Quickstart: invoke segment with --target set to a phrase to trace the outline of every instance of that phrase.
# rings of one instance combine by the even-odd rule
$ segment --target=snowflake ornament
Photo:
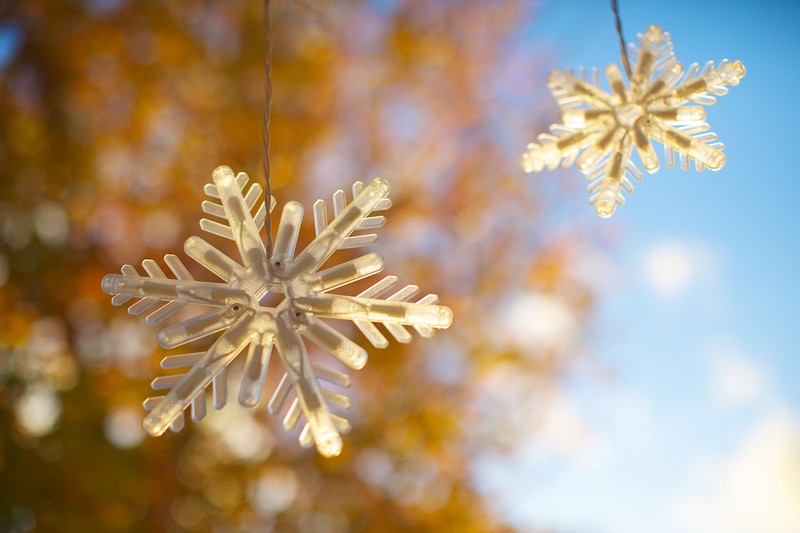
[[[701,69],[696,62],[684,73],[683,65],[675,60],[670,35],[658,26],[654,25],[638,36],[638,46],[632,43],[628,46],[632,54],[632,79],[626,88],[619,68],[612,64],[605,71],[611,93],[599,87],[599,72],[593,68],[593,81],[587,81],[584,70],[579,79],[570,72],[552,71],[548,78],[548,87],[562,110],[562,124],[552,125],[550,133],[540,135],[537,143],[530,143],[521,161],[525,172],[538,172],[546,168],[553,171],[561,162],[565,168],[574,162],[589,183],[588,190],[597,214],[604,218],[610,217],[625,200],[622,192],[633,193],[632,180],[641,181],[642,173],[631,160],[631,152],[635,145],[644,169],[650,174],[659,170],[659,161],[651,141],[656,141],[664,145],[666,167],[674,167],[675,153],[679,155],[681,169],[688,170],[690,160],[694,160],[696,169],[700,171],[706,168],[716,171],[725,165],[723,146],[705,121],[705,109],[692,103],[708,106],[717,102],[715,97],[727,94],[727,86],[736,86],[745,74],[744,65],[739,61],[730,62],[723,60],[717,68],[711,60]]]
[[[183,427],[184,411],[190,406],[194,421],[204,418],[206,407],[205,389],[211,384],[215,409],[221,409],[227,402],[226,367],[249,346],[238,398],[240,404],[251,408],[259,403],[273,344],[276,348],[285,372],[268,405],[269,413],[278,414],[291,391],[295,397],[284,419],[285,428],[292,431],[303,416],[307,422],[298,439],[303,446],[315,445],[321,456],[338,456],[342,447],[341,434],[350,429],[350,422],[331,411],[331,406],[347,410],[349,398],[320,385],[320,380],[343,387],[349,386],[348,375],[312,363],[302,337],[307,338],[351,368],[360,370],[367,362],[367,351],[321,320],[325,318],[351,320],[375,347],[384,348],[389,342],[373,323],[381,323],[400,342],[410,342],[412,336],[404,326],[413,326],[424,338],[432,335],[435,328],[448,328],[452,321],[451,309],[437,305],[438,297],[433,293],[413,302],[420,289],[412,284],[394,292],[398,279],[389,275],[354,297],[329,292],[381,271],[384,259],[375,252],[319,270],[337,249],[366,247],[378,240],[375,234],[352,235],[355,231],[381,228],[386,218],[369,214],[390,208],[388,182],[378,178],[366,187],[360,182],[353,184],[353,201],[346,205],[345,193],[339,189],[333,196],[334,219],[329,223],[325,201],[317,200],[313,206],[316,238],[298,255],[295,250],[304,211],[299,202],[289,202],[283,208],[271,257],[267,255],[260,233],[265,224],[266,206],[258,202],[263,189],[255,183],[242,195],[249,178],[244,172],[235,176],[230,168],[222,166],[213,171],[213,183],[204,187],[211,200],[202,202],[203,211],[228,223],[204,219],[199,224],[204,231],[236,242],[241,264],[196,235],[185,241],[184,250],[189,256],[223,281],[196,281],[178,257],[170,253],[163,258],[176,279],[169,278],[153,259],[143,260],[144,277],[131,265],[122,266],[122,274],[109,274],[102,279],[102,291],[113,296],[112,303],[119,306],[138,298],[128,309],[135,316],[152,310],[145,320],[157,324],[191,303],[212,309],[160,330],[157,338],[162,347],[169,349],[222,332],[206,352],[166,356],[160,365],[166,369],[187,367],[187,373],[157,377],[151,384],[154,390],[170,390],[166,395],[145,399],[144,406],[149,412],[142,427],[156,437],[170,427],[177,432]],[[271,197],[270,213],[276,203]]]

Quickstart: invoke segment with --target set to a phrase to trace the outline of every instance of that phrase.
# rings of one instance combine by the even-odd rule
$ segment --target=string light
[[[179,258],[169,253],[164,260],[176,279],[169,278],[154,260],[143,260],[144,277],[131,265],[122,266],[122,274],[109,274],[102,280],[102,288],[116,306],[137,299],[128,309],[134,316],[148,312],[147,323],[159,323],[189,304],[210,307],[209,311],[162,329],[157,336],[162,347],[170,349],[223,332],[206,352],[166,356],[162,368],[189,367],[188,373],[158,377],[151,384],[155,390],[170,389],[166,396],[148,398],[143,405],[151,411],[142,425],[151,435],[161,435],[169,426],[178,431],[183,425],[183,413],[190,405],[194,420],[203,419],[206,409],[205,389],[211,385],[217,410],[227,403],[226,367],[249,346],[238,400],[244,406],[253,407],[259,402],[273,345],[277,348],[285,373],[269,404],[270,413],[277,414],[292,390],[295,398],[283,422],[287,430],[295,429],[302,415],[307,422],[298,439],[305,446],[315,445],[321,456],[337,456],[343,447],[340,435],[350,428],[349,422],[329,407],[349,408],[348,398],[320,385],[320,380],[344,387],[349,385],[348,375],[312,364],[302,337],[310,340],[352,369],[362,368],[368,359],[366,351],[320,319],[351,320],[375,347],[384,348],[389,342],[374,323],[381,323],[400,343],[412,340],[406,326],[411,326],[425,338],[452,323],[452,310],[438,305],[438,297],[432,293],[412,303],[420,288],[410,285],[395,291],[397,278],[389,275],[354,297],[329,292],[381,271],[384,259],[375,252],[319,270],[337,249],[368,247],[378,239],[375,233],[353,235],[360,230],[374,230],[384,225],[385,217],[369,215],[390,208],[389,183],[378,178],[366,187],[360,182],[353,184],[353,199],[348,205],[341,189],[333,195],[334,219],[328,224],[326,203],[319,199],[313,206],[316,237],[301,253],[294,255],[303,216],[302,204],[290,202],[283,208],[272,253],[269,257],[259,233],[264,227],[268,212],[264,203],[258,203],[263,189],[256,183],[243,195],[249,177],[223,166],[216,169],[205,191],[212,200],[203,202],[203,211],[224,221],[201,219],[202,230],[237,243],[241,264],[199,237],[188,238],[183,249],[193,259],[220,278],[222,282],[195,281]],[[279,293],[285,297],[278,305],[268,305],[270,297]],[[271,199],[270,212],[276,203]]]
[[[654,24],[638,37],[638,45],[630,44],[633,65],[627,88],[618,66],[611,64],[604,70],[611,92],[600,89],[599,71],[593,69],[592,79],[588,80],[584,69],[577,78],[569,71],[553,70],[548,77],[548,87],[562,110],[562,123],[551,126],[550,132],[539,135],[538,142],[530,143],[521,160],[523,169],[530,173],[574,164],[586,177],[591,200],[598,215],[607,219],[625,200],[624,193],[633,193],[633,182],[642,180],[642,173],[631,160],[632,149],[636,148],[644,168],[649,173],[657,172],[660,165],[652,140],[664,145],[666,167],[674,166],[676,153],[680,160],[680,168],[687,170],[692,159],[698,172],[708,168],[715,171],[723,167],[726,160],[721,144],[706,122],[705,106],[714,105],[717,96],[727,95],[728,87],[738,85],[745,72],[745,66],[739,61],[730,62],[723,60],[717,67],[711,60],[701,69],[696,62],[686,69],[675,58],[669,34]]]

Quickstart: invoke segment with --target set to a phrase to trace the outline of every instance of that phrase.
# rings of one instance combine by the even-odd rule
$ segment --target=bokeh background
[[[369,365],[352,375],[353,430],[340,457],[326,461],[300,446],[262,406],[249,411],[233,403],[182,432],[153,439],[141,431],[141,403],[165,353],[155,342],[156,329],[112,306],[99,281],[122,265],[181,251],[183,239],[198,232],[202,186],[220,163],[261,181],[261,122],[264,109],[264,26],[258,1],[0,0],[0,394],[0,531],[277,531],[281,532],[422,531],[793,533],[800,531],[800,406],[798,353],[798,192],[793,131],[800,113],[792,103],[800,80],[791,62],[800,50],[800,9],[792,2],[621,2],[621,14],[627,41],[655,22],[671,33],[680,62],[741,59],[749,71],[742,84],[708,110],[709,121],[726,145],[727,165],[719,173],[664,170],[646,179],[611,220],[596,219],[575,169],[525,176],[517,162],[525,144],[559,117],[545,81],[549,68],[619,62],[619,48],[610,7],[606,1],[274,0],[273,8],[272,190],[280,205],[290,200],[311,201],[377,176],[391,180],[393,204],[377,250],[386,258],[387,272],[438,294],[457,314],[453,327],[432,338],[370,351]],[[314,229],[307,219],[300,242],[309,242]],[[366,345],[357,329],[348,335]]]

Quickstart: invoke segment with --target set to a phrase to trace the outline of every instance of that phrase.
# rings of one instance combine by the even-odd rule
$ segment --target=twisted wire
[[[270,11],[270,0],[264,0],[263,18],[265,29],[265,46],[266,50],[265,67],[266,82],[265,95],[265,109],[263,119],[262,146],[263,148],[263,171],[265,182],[265,195],[264,199],[267,212],[265,218],[266,240],[266,246],[267,256],[271,257],[273,245],[271,231],[271,215],[269,211],[271,200],[271,188],[270,179],[271,175],[270,154],[270,139],[269,126],[271,115],[272,85],[271,80],[272,56],[272,27]]]
[[[632,72],[626,44],[623,33],[618,4],[617,0],[611,0],[611,5],[615,18],[617,34],[618,34],[620,43],[623,64],[629,80],[632,79]]]

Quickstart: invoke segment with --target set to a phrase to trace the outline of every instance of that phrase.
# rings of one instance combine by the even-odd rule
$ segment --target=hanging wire
[[[626,43],[623,34],[622,27],[617,0],[611,0],[611,6],[615,17],[616,25],[616,29],[619,37],[623,64],[629,80],[632,80],[632,72],[628,55]]]
[[[266,248],[267,256],[271,258],[273,246],[271,232],[271,214],[269,211],[271,203],[271,188],[270,179],[271,175],[270,156],[270,141],[269,126],[271,115],[272,85],[271,80],[272,54],[272,28],[270,12],[270,0],[264,0],[264,4],[263,17],[265,29],[265,46],[266,50],[265,69],[266,78],[265,101],[265,110],[263,118],[263,131],[262,135],[263,157],[263,170],[265,182],[265,195],[264,199],[266,208],[265,222],[266,238]]]

